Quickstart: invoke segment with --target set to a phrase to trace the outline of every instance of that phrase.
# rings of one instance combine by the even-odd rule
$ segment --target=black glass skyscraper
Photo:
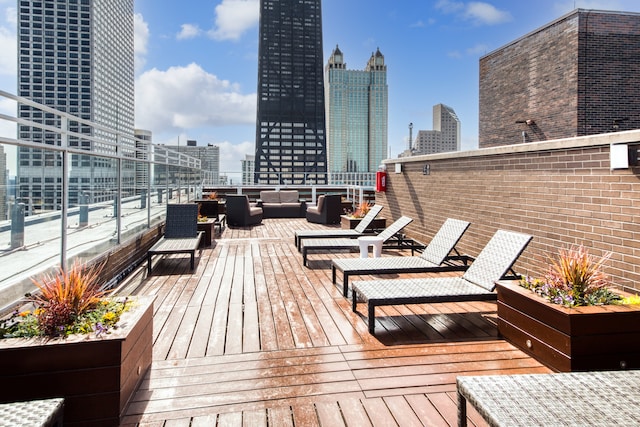
[[[323,64],[321,0],[261,0],[258,78],[258,92],[256,136],[255,182],[265,184],[327,184]]]

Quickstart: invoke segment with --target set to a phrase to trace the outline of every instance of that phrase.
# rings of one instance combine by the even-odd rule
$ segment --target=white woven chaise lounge
[[[345,249],[346,250],[357,250],[360,246],[357,239],[343,238],[333,238],[329,239],[316,238],[312,239],[303,239],[301,245],[301,249],[303,260],[303,265],[307,267],[307,256],[310,251],[322,253],[326,253],[335,250]],[[384,243],[393,237],[408,225],[413,219],[403,216],[377,235]]]
[[[359,281],[352,283],[352,310],[357,313],[357,303],[358,299],[368,303],[368,326],[370,334],[374,334],[375,326],[375,307],[380,306],[447,302],[496,300],[497,296],[494,290],[496,281],[500,280],[510,269],[531,240],[533,236],[502,230],[498,230],[470,266],[461,277],[443,277],[435,278]]]
[[[450,263],[445,264],[445,262],[452,259],[448,256],[453,251],[463,235],[470,225],[467,221],[449,218],[443,224],[427,246],[419,256],[397,256],[377,258],[345,258],[332,260],[332,280],[335,285],[338,270],[343,272],[343,296],[348,297],[348,281],[350,275],[432,272],[464,270],[469,266]],[[463,258],[457,255],[458,260]]]
[[[299,230],[295,231],[294,238],[296,247],[300,252],[302,239],[315,238],[356,238],[364,235],[365,231],[383,208],[381,205],[374,205],[369,211],[361,220],[359,224],[353,229],[323,229]]]

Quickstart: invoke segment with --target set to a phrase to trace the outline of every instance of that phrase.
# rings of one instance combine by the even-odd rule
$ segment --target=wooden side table
[[[201,247],[206,246],[211,246],[214,232],[214,227],[216,224],[216,219],[210,218],[205,221],[198,221],[197,226],[197,231],[204,231],[204,237],[201,241],[200,245]]]

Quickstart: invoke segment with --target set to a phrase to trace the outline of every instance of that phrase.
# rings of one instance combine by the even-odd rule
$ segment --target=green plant
[[[99,276],[102,266],[86,267],[76,261],[66,272],[61,267],[53,274],[45,274],[37,279],[31,279],[39,290],[34,294],[27,294],[27,298],[34,306],[34,310],[17,311],[10,317],[0,323],[0,337],[28,337],[39,336],[56,337],[79,333],[84,334],[94,332],[99,335],[115,327],[122,313],[128,309],[130,304],[128,300],[107,299],[99,283]]]
[[[588,253],[586,248],[581,246],[568,249],[561,249],[557,259],[551,259],[548,271],[544,278],[533,279],[529,277],[523,277],[520,285],[543,296],[551,302],[569,307],[590,305],[619,304],[622,300],[620,296],[607,288],[608,278],[602,270],[604,263],[611,257],[610,253],[605,254],[602,258],[598,259]]]

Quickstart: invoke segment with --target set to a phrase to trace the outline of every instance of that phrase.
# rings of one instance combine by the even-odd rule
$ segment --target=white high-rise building
[[[438,104],[433,107],[433,124],[434,130],[420,130],[417,135],[412,151],[413,155],[438,153],[442,152],[459,151],[461,148],[461,129],[460,122],[455,112],[452,108],[442,104]]]
[[[133,146],[134,120],[134,0],[58,0],[36,1],[18,0],[18,81],[19,95],[56,109],[125,133],[127,137],[120,139],[120,150],[125,150],[127,144]],[[62,162],[59,154],[51,151],[19,148],[17,178],[17,198],[26,203],[28,213],[59,209],[61,205]],[[110,200],[117,185],[117,169],[112,160],[90,156],[72,155],[70,166],[69,206],[77,205],[79,195],[83,192],[89,195],[91,202]],[[19,139],[50,145],[60,145],[59,138],[37,128],[20,126]],[[36,109],[19,105],[19,116],[37,122],[47,122],[50,116]],[[86,126],[71,122],[69,130],[116,142],[113,134],[96,132]],[[134,162],[125,162],[122,176],[123,188],[132,188],[135,177]],[[69,145],[95,150],[97,143],[71,136]],[[114,147],[100,146],[100,150],[113,152]]]
[[[255,155],[245,155],[245,159],[241,160],[242,181],[242,185],[250,185],[254,183],[255,161]]]
[[[209,143],[206,146],[202,145],[198,145],[196,140],[187,140],[186,145],[168,145],[160,144],[163,146],[175,152],[188,155],[201,161],[201,170],[204,174],[205,185],[216,185],[220,183],[220,147]]]

